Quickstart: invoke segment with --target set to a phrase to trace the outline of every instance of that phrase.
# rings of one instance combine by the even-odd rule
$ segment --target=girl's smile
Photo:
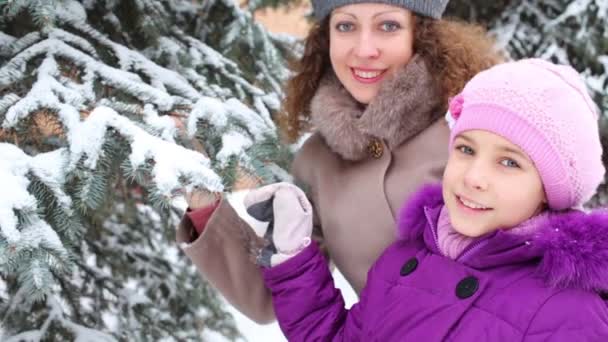
[[[493,209],[472,201],[462,196],[456,195],[456,197],[458,200],[459,208],[465,212],[466,213],[475,213],[473,214],[484,212],[491,210]]]

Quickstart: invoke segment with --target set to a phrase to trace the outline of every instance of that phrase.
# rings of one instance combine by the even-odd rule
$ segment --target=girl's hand
[[[275,266],[294,256],[310,244],[313,224],[312,206],[303,191],[294,185],[287,183],[276,183],[250,191],[244,199],[244,203],[249,215],[259,221],[268,222],[268,226],[262,236],[270,244],[260,251],[257,262],[263,266]]]

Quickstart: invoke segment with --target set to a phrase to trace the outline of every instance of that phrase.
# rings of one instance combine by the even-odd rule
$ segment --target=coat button
[[[378,159],[382,157],[384,148],[382,143],[379,139],[375,138],[374,138],[369,142],[368,147],[368,151],[373,158]]]
[[[470,297],[478,290],[479,282],[477,278],[473,276],[468,276],[460,281],[457,285],[456,290],[456,296],[461,299],[465,299]]]
[[[418,260],[414,257],[414,258],[409,259],[402,267],[400,271],[400,275],[402,276],[406,276],[410,274],[417,268],[418,264]]]

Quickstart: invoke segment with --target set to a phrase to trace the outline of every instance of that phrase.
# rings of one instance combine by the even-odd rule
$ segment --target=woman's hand
[[[276,183],[250,191],[244,199],[244,203],[249,215],[259,221],[268,222],[268,226],[262,237],[270,243],[260,252],[257,262],[263,266],[275,266],[294,256],[310,244],[313,222],[312,207],[303,191],[294,185],[287,183]]]
[[[218,192],[211,192],[205,189],[195,188],[191,192],[187,192],[185,197],[189,208],[192,210],[194,210],[210,206],[211,205],[221,198],[221,194]]]

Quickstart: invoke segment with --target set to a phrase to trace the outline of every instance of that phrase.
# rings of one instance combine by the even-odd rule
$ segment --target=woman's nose
[[[372,58],[376,58],[380,55],[380,50],[377,44],[377,41],[369,31],[362,31],[359,35],[355,43],[356,45],[354,51],[356,56],[360,58],[366,58],[364,59]]]

